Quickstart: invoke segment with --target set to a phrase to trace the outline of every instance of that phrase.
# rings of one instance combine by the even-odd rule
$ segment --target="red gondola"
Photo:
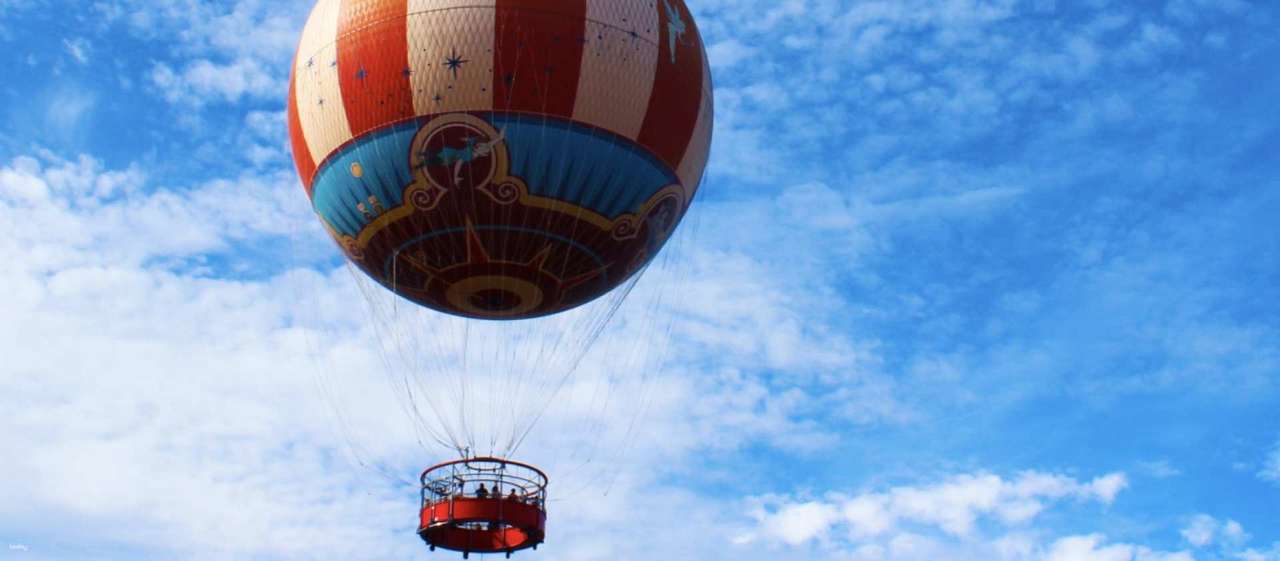
[[[530,465],[503,459],[482,457],[451,461],[428,468],[421,475],[421,510],[418,534],[433,551],[437,548],[461,552],[465,560],[472,553],[505,553],[508,558],[513,552],[537,547],[545,538],[547,476],[540,470]]]

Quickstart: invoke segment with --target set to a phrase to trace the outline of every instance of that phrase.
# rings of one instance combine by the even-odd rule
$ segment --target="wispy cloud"
[[[1277,444],[1265,457],[1263,461],[1262,467],[1258,473],[1258,477],[1271,483],[1280,484],[1280,444]]]
[[[767,496],[756,499],[752,514],[759,528],[738,538],[739,542],[774,539],[793,546],[815,540],[840,542],[842,548],[857,549],[869,544],[894,541],[895,536],[925,528],[951,538],[966,538],[974,534],[980,521],[986,518],[1004,525],[1018,526],[1029,522],[1052,504],[1066,499],[1089,500],[1110,504],[1127,484],[1127,478],[1121,473],[1110,474],[1087,482],[1081,482],[1065,476],[1028,471],[1011,480],[988,474],[970,474],[954,476],[943,482],[923,487],[902,486],[885,491],[845,496],[831,494],[827,498],[802,502],[786,497]]]
[[[89,45],[83,38],[78,39],[63,39],[62,43],[67,53],[79,64],[84,65],[89,63]]]

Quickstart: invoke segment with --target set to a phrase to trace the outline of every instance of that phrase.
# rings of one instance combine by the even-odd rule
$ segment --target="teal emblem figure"
[[[671,6],[668,0],[664,0],[664,5],[668,18],[668,30],[669,50],[672,64],[676,63],[677,56],[676,47],[677,43],[683,36],[686,32],[686,25],[681,16],[679,11]]]
[[[463,165],[488,156],[492,153],[495,146],[504,140],[505,131],[499,131],[498,137],[486,142],[480,142],[480,138],[468,137],[462,147],[444,147],[432,157],[424,158],[425,162],[433,160],[440,165],[453,167],[453,176],[455,185],[461,183]]]

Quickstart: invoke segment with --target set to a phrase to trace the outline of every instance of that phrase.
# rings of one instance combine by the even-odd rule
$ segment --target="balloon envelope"
[[[414,302],[452,315],[492,319],[518,319],[557,313],[595,299],[635,274],[657,253],[687,210],[701,179],[710,144],[713,108],[710,73],[700,36],[684,0],[320,0],[307,21],[294,62],[288,104],[289,130],[298,171],[318,216],[352,262],[376,281]]]

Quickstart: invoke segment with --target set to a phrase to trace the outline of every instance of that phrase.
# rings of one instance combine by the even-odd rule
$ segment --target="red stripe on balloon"
[[[660,33],[658,67],[646,115],[637,141],[655,153],[674,170],[678,167],[685,154],[694,130],[700,109],[704,78],[702,45],[700,35],[684,2],[679,0],[657,0],[655,4],[659,14]],[[679,21],[670,20],[667,10],[668,5],[679,14]],[[682,34],[677,32],[682,25],[684,29]]]
[[[287,111],[288,128],[294,160],[298,173],[308,197],[312,196],[312,179],[316,169],[316,165],[314,161],[304,135],[297,106],[296,91],[296,66],[296,59],[291,69],[288,96]]]
[[[493,64],[494,107],[499,110],[522,111],[569,117],[573,115],[581,70],[585,36],[587,0],[496,0],[496,40]]]
[[[352,135],[358,136],[380,126],[415,116],[409,73],[407,27],[408,0],[341,0],[337,41],[337,58],[340,88]]]

